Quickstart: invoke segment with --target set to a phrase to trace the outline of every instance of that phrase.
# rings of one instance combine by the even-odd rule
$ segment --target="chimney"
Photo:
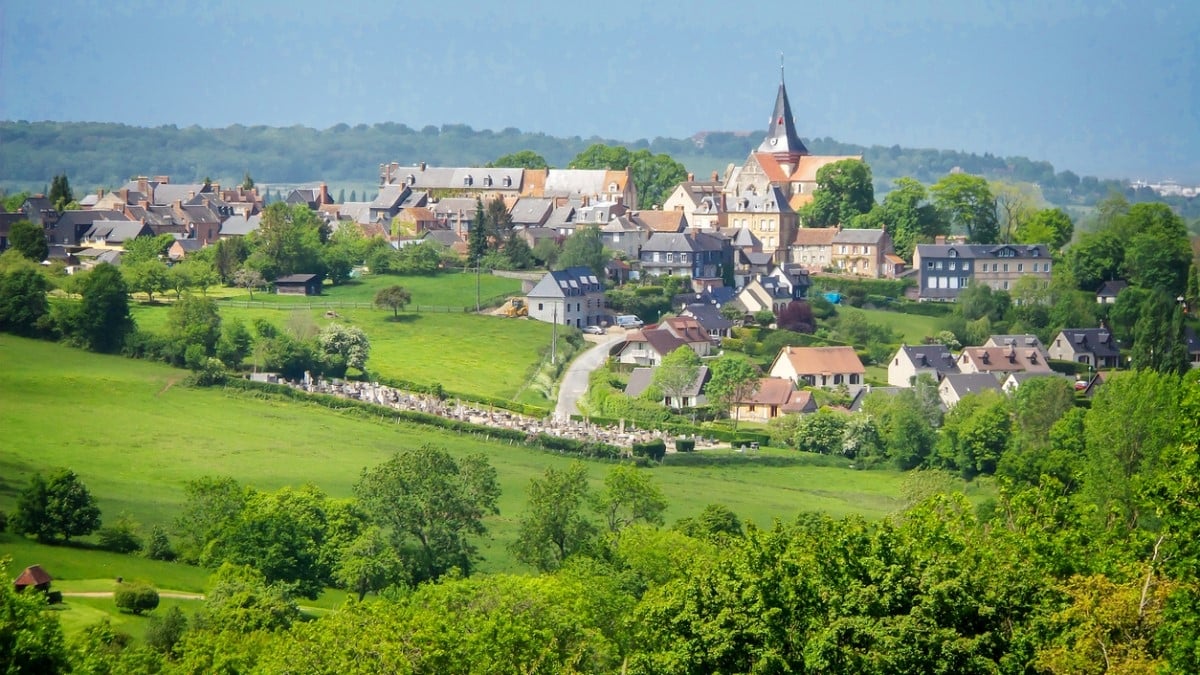
[[[935,245],[945,245],[946,241],[946,235],[935,235]]]
[[[160,176],[155,176],[154,181],[161,184],[169,184],[169,180],[170,180],[169,176],[159,175]]]
[[[712,182],[718,182],[719,180],[719,176],[718,172],[714,170],[711,175],[711,178]]]
[[[693,182],[695,181],[695,177],[694,173],[689,172],[687,175],[687,181],[689,182]]]
[[[422,173],[423,172],[425,171],[427,166],[426,162],[422,161],[421,163],[420,161],[419,168]]]
[[[129,190],[125,188],[121,188],[123,189],[118,190],[118,196],[122,203],[128,203]]]

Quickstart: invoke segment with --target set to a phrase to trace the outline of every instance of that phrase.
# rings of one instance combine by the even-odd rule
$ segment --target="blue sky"
[[[348,0],[336,3],[209,0],[199,3],[4,0],[0,5],[0,119],[110,121],[138,125],[304,125],[314,127],[392,121],[415,127],[463,122],[477,129],[513,127],[560,136],[599,136],[630,141],[658,136],[685,137],[702,130],[765,130],[779,76],[779,52],[785,52],[787,82],[798,129],[803,137],[830,137],[847,142],[966,150],[1049,160],[1058,168],[1103,176],[1200,181],[1200,2],[974,2],[968,1],[815,3],[791,1],[658,3],[621,0],[597,2],[375,2]]]

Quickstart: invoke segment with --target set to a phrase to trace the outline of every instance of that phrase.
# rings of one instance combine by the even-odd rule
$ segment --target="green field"
[[[433,276],[366,275],[338,286],[324,285],[321,296],[275,295],[259,291],[253,294],[253,301],[281,305],[300,305],[322,303],[372,303],[379,289],[394,285],[401,285],[410,291],[413,303],[410,309],[430,307],[462,309],[467,308],[474,309],[476,298],[476,285],[478,281],[479,298],[483,303],[507,295],[521,293],[521,281],[487,274],[478,275],[461,272],[448,272]],[[249,292],[244,289],[226,289],[220,294],[223,299],[231,301],[251,301]]]
[[[97,499],[106,518],[125,511],[145,527],[170,524],[181,506],[185,481],[204,475],[229,475],[262,490],[313,482],[332,496],[347,497],[360,472],[403,448],[431,442],[457,455],[483,451],[497,470],[502,491],[499,515],[488,519],[489,534],[481,543],[482,571],[522,571],[508,553],[529,481],[550,466],[563,467],[572,460],[549,453],[416,426],[367,421],[313,405],[259,398],[230,390],[190,388],[181,384],[185,372],[154,363],[93,354],[53,344],[0,335],[0,427],[5,430],[5,449],[0,455],[0,508],[9,511],[32,473],[66,465],[76,471]],[[877,519],[900,508],[904,475],[889,471],[859,471],[833,466],[805,465],[804,456],[775,449],[750,458],[723,450],[705,461],[698,457],[652,469],[652,476],[670,500],[667,522],[698,513],[707,503],[725,503],[745,520],[766,527],[775,519],[789,520],[803,511],[822,511],[835,516],[854,513]],[[86,591],[117,576],[151,581],[159,588],[193,592],[202,590],[208,571],[84,549],[45,547],[9,534],[0,536],[0,556],[13,556],[15,569],[37,561],[69,587],[74,582]],[[592,487],[599,489],[612,464],[588,462]],[[71,606],[103,609],[104,601],[88,597]],[[313,604],[326,608],[341,601],[336,593]]]
[[[924,344],[926,337],[934,335],[942,329],[943,318],[903,313],[884,310],[863,309],[846,306],[838,306],[838,312],[846,314],[861,313],[873,324],[881,324],[893,329],[900,334],[902,340],[905,344],[916,345]]]
[[[372,350],[367,370],[377,376],[426,384],[441,383],[446,390],[514,399],[548,408],[553,402],[525,387],[531,373],[540,362],[551,341],[552,326],[542,322],[478,314],[404,311],[396,319],[391,312],[368,306],[378,288],[396,283],[409,288],[415,302],[461,307],[474,299],[474,275],[450,274],[433,277],[376,276],[344,286],[326,289],[326,294],[319,299],[256,293],[254,303],[245,303],[246,295],[226,297],[218,302],[224,320],[240,319],[248,324],[261,317],[283,328],[296,320],[297,312],[319,327],[335,321],[364,329],[371,341]],[[165,330],[170,304],[138,304],[133,307],[133,316],[139,327],[152,333]],[[490,284],[489,293],[514,292],[520,289],[520,281],[485,275],[479,279]],[[320,302],[361,303],[357,306],[320,306]],[[272,301],[260,304],[262,297]]]

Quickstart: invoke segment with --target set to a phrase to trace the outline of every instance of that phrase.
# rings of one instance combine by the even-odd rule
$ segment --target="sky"
[[[117,122],[141,126],[303,125],[317,128],[391,121],[417,128],[446,123],[628,141],[719,131],[766,131],[780,76],[780,53],[797,128],[802,137],[829,137],[843,142],[946,149],[1024,156],[1084,175],[1200,183],[1200,2],[1118,2],[950,0],[816,3],[787,0],[655,3],[644,0],[436,2],[259,0],[206,0],[200,3],[74,0],[4,0],[0,5],[0,119]]]

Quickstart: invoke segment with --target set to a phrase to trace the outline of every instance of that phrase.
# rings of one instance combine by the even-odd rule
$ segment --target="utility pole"
[[[476,311],[478,314],[481,310],[480,295],[480,274],[481,260],[477,255],[476,264]]]
[[[557,304],[555,304],[552,309],[552,341],[551,364],[556,366],[556,355],[557,333]]]

